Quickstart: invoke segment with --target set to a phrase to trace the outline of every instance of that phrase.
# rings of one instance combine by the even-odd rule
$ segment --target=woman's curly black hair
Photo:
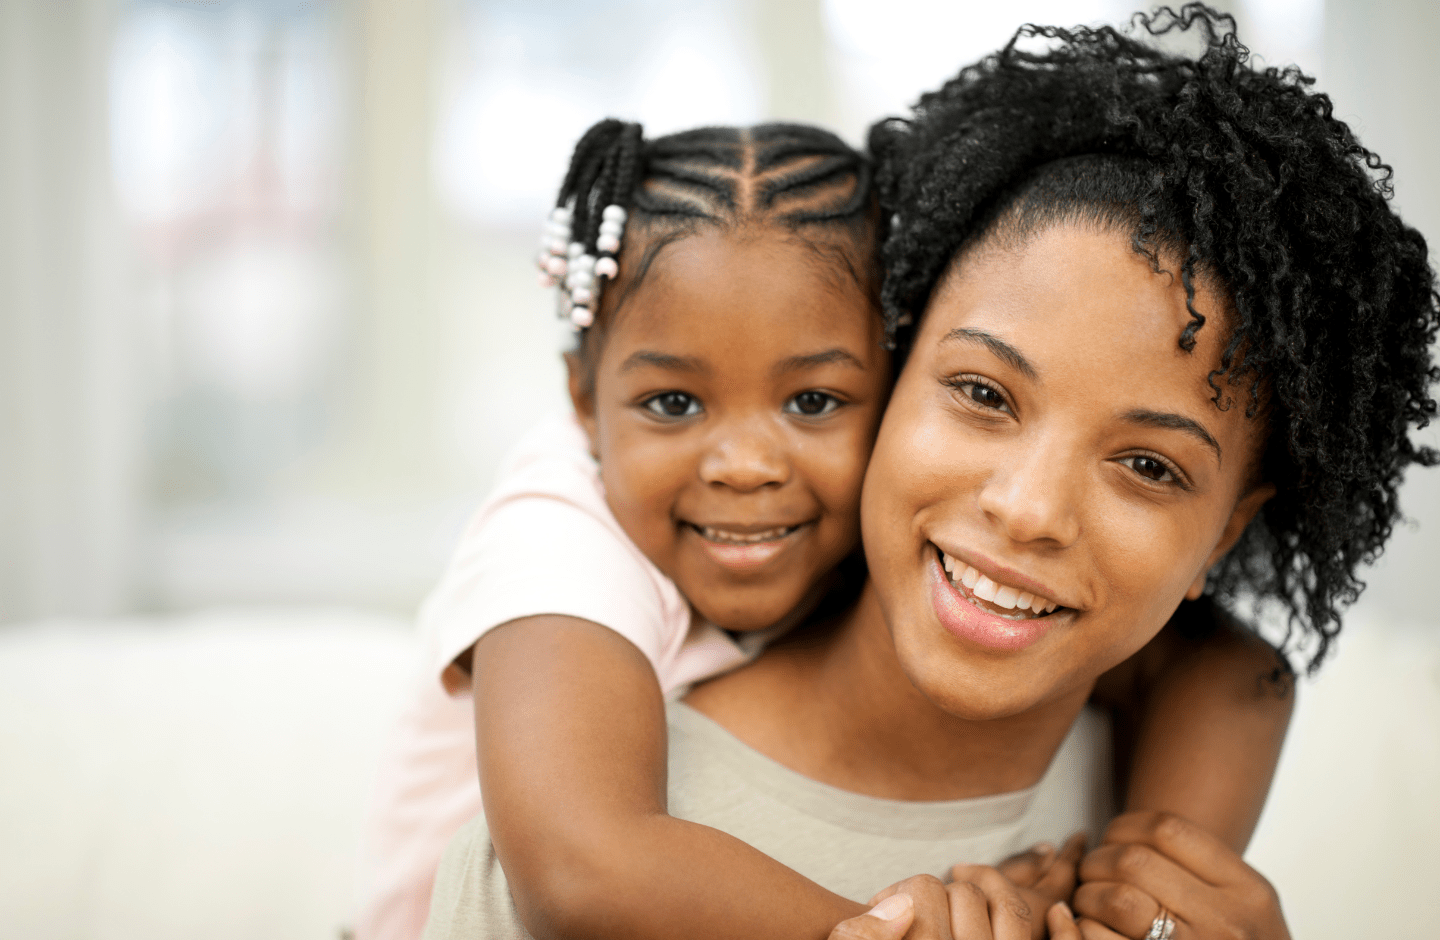
[[[1440,454],[1412,444],[1407,433],[1437,414],[1429,388],[1440,376],[1430,357],[1440,311],[1425,241],[1389,208],[1391,170],[1332,115],[1331,102],[1297,69],[1253,68],[1231,18],[1194,3],[1137,17],[1134,37],[1111,28],[1022,27],[1010,43],[919,100],[912,116],[881,121],[868,136],[886,227],[882,250],[887,335],[902,346],[957,252],[986,234],[1037,171],[1058,162],[1128,167],[1137,197],[1124,213],[1135,246],[1158,268],[1162,255],[1176,263],[1192,301],[1194,275],[1212,277],[1232,300],[1229,341],[1211,382],[1218,408],[1233,403],[1221,386],[1243,384],[1248,414],[1260,413],[1270,432],[1259,473],[1278,490],[1209,580],[1218,598],[1280,601],[1289,614],[1285,643],[1311,647],[1309,670],[1317,668],[1341,627],[1340,612],[1364,587],[1356,568],[1377,558],[1400,515],[1396,491],[1409,464],[1434,465]],[[1164,52],[1151,36],[1198,35],[1205,48],[1194,58]],[[1192,318],[1177,341],[1188,351],[1205,320],[1191,306]]]

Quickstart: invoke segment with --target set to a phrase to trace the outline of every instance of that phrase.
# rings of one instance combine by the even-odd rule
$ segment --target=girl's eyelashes
[[[807,417],[821,417],[829,414],[836,410],[843,403],[835,396],[825,392],[814,390],[807,390],[792,397],[785,403],[783,410],[787,413]]]
[[[999,386],[984,377],[972,374],[961,374],[944,379],[944,383],[965,399],[967,404],[980,409],[1009,414],[1014,414],[1005,394]]]
[[[691,417],[700,414],[703,410],[699,400],[693,396],[683,392],[669,391],[653,395],[641,402],[641,406],[656,417],[667,420],[674,420]]]
[[[1174,463],[1156,454],[1150,453],[1143,453],[1120,458],[1119,463],[1128,467],[1138,476],[1150,483],[1165,486],[1173,486],[1186,490],[1192,489],[1191,483]]]

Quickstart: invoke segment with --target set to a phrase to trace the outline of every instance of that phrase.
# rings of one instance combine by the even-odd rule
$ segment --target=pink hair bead
[[[588,305],[593,298],[592,291],[588,288],[577,288],[571,292],[572,301],[577,305]]]
[[[556,256],[551,256],[546,263],[546,270],[550,275],[558,278],[565,275],[567,268],[567,264],[564,258]]]
[[[600,259],[595,263],[594,272],[596,276],[602,276],[612,278],[618,276],[618,264],[613,257],[606,257]]]
[[[597,239],[596,246],[599,251],[612,253],[619,250],[620,246],[620,241],[618,237],[607,233],[600,235]]]
[[[589,308],[584,306],[576,306],[571,310],[570,315],[571,321],[576,327],[583,328],[591,326],[593,322],[593,316]]]

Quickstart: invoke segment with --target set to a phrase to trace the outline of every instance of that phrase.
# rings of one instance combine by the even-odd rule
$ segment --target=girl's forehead
[[[686,321],[702,317],[717,307],[743,308],[817,321],[817,329],[827,329],[826,311],[845,317],[860,309],[879,322],[865,269],[846,240],[829,235],[813,238],[774,226],[749,225],[736,227],[700,226],[679,236],[626,246],[610,329],[625,332],[681,329]]]

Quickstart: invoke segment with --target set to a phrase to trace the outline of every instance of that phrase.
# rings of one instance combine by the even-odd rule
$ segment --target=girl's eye
[[[822,416],[830,413],[840,406],[840,401],[830,394],[817,391],[806,391],[796,395],[787,402],[784,409],[788,413],[797,414],[805,416]]]
[[[679,418],[688,417],[700,414],[702,409],[698,400],[691,395],[681,392],[664,392],[650,398],[643,402],[643,406],[655,415],[665,418]]]
[[[1141,455],[1126,458],[1121,462],[1131,467],[1137,474],[1150,481],[1160,483],[1178,482],[1175,475],[1166,464],[1153,457]]]

